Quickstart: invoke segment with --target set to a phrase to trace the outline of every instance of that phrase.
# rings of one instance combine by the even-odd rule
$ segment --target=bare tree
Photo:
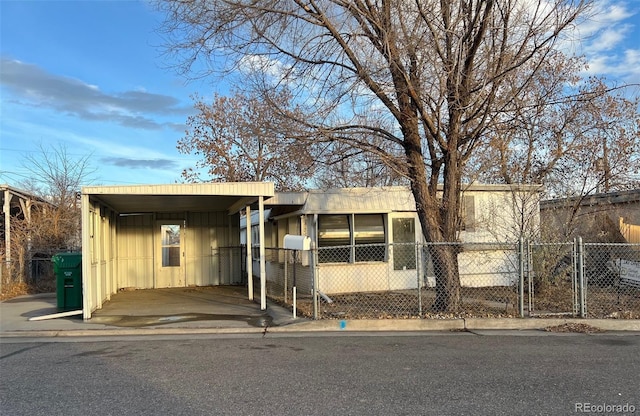
[[[89,163],[91,156],[73,156],[63,144],[48,145],[41,143],[38,152],[26,154],[22,161],[22,165],[30,174],[28,179],[18,185],[26,192],[18,204],[12,207],[10,226],[11,262],[9,269],[11,284],[23,284],[34,268],[27,267],[33,259],[48,260],[56,251],[78,249],[81,243],[80,232],[80,188],[83,183],[90,181],[93,170]],[[45,278],[35,281],[39,286],[53,283]],[[42,270],[39,263],[35,269]]]
[[[370,187],[404,185],[408,184],[405,174],[392,163],[402,155],[396,153],[394,158],[390,159],[388,155],[395,154],[389,150],[383,154],[370,152],[354,147],[348,143],[336,141],[329,143],[324,143],[320,146],[322,153],[322,160],[316,160],[316,173],[313,184],[319,189],[358,187]],[[378,146],[383,147],[388,143],[381,142]]]
[[[291,137],[290,120],[280,118],[278,113],[256,96],[237,92],[230,97],[215,95],[211,104],[205,103],[202,98],[196,97],[195,106],[198,112],[187,120],[188,129],[185,136],[178,143],[177,149],[183,153],[196,153],[202,157],[195,169],[191,168],[183,171],[182,175],[185,180],[192,182],[207,180],[240,181],[273,181],[278,190],[296,190],[304,188],[305,182],[312,176],[313,158],[309,147]],[[289,98],[288,94],[283,93],[275,97],[277,105],[284,108],[288,106]],[[203,178],[198,169],[206,169],[209,178]]]
[[[214,65],[200,66],[228,72],[250,64],[261,69],[263,83],[256,83],[266,95],[284,85],[297,92],[296,98],[314,118],[299,121],[309,129],[314,140],[341,141],[368,152],[385,152],[375,142],[381,139],[402,150],[399,162],[410,184],[424,236],[431,242],[448,242],[456,240],[460,211],[461,180],[465,163],[483,143],[487,130],[515,104],[520,91],[541,76],[540,66],[588,8],[590,0],[539,0],[525,1],[503,0],[380,0],[375,2],[358,0],[214,0],[210,1],[169,0],[159,3],[167,17],[164,25],[171,51],[181,60],[181,70],[188,74],[199,56],[209,59]],[[451,245],[432,245],[431,254],[437,277],[434,310],[457,310],[461,298],[456,251]],[[439,181],[443,184],[442,194],[437,190]]]
[[[582,80],[577,76],[585,64],[581,59],[566,59],[561,53],[543,63],[545,76],[533,83],[517,97],[513,110],[502,122],[496,123],[487,134],[488,146],[485,152],[475,154],[467,165],[467,175],[488,183],[544,183],[548,194],[558,197],[587,195],[595,192],[621,190],[637,187],[638,183],[633,178],[640,170],[640,117],[638,111],[639,101],[626,98],[619,89],[609,88],[601,77]]]
[[[80,244],[80,215],[79,196],[82,185],[91,181],[95,169],[90,164],[91,155],[79,156],[71,154],[66,146],[62,144],[47,146],[41,142],[38,153],[30,153],[25,156],[22,165],[30,174],[30,178],[20,185],[25,189],[49,202],[51,207],[38,212],[37,222],[32,220],[30,236],[32,246],[42,250],[52,250],[78,248]]]
[[[488,144],[486,151],[476,153],[467,164],[467,175],[486,183],[501,183],[514,184],[523,183],[544,184],[547,197],[567,197],[567,216],[562,227],[539,230],[538,234],[563,241],[572,234],[579,208],[584,198],[594,193],[638,188],[637,176],[640,169],[640,118],[638,112],[639,100],[626,98],[620,89],[608,87],[602,78],[580,79],[578,75],[586,64],[581,58],[567,59],[564,55],[556,54],[543,63],[543,76],[520,93],[513,111],[499,123],[495,123],[487,134]]]

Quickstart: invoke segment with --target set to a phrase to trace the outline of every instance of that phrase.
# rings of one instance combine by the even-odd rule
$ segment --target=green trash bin
[[[77,310],[82,309],[82,257],[81,253],[67,252],[69,253],[58,253],[52,257],[54,273],[56,277],[57,299],[57,308],[62,311]]]

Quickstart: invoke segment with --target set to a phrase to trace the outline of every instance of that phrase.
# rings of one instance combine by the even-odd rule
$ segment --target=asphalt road
[[[614,414],[625,405],[640,415],[640,336],[596,335],[575,334],[544,336],[481,336],[465,333],[443,335],[363,336],[226,337],[121,339],[106,341],[53,342],[3,339],[0,345],[0,415],[396,415],[576,415],[576,408],[598,410],[598,406],[610,406],[597,414]]]

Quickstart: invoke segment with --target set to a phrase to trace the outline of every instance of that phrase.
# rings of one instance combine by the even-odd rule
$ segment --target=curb
[[[387,319],[385,320],[334,320],[312,321],[291,324],[284,326],[278,326],[269,328],[269,332],[275,333],[296,332],[317,332],[321,331],[330,332],[334,331],[349,332],[359,332],[363,331],[376,332],[390,332],[397,331],[401,332],[412,331],[447,331],[464,330],[464,319],[432,320],[408,319],[395,320],[397,319]]]
[[[543,318],[521,319],[501,319],[465,318],[466,330],[529,330],[536,329],[541,330],[550,327],[570,323],[587,325],[607,331],[640,331],[640,320],[592,319],[568,318]]]
[[[397,320],[393,319],[385,320],[336,320],[308,321],[289,323],[284,325],[265,328],[243,327],[211,328],[132,328],[121,329],[35,330],[21,330],[0,332],[0,338],[33,337],[99,337],[122,336],[168,335],[200,335],[223,334],[269,334],[336,332],[413,332],[446,331],[455,332],[481,330],[542,330],[548,327],[570,323],[588,325],[606,331],[640,331],[640,320],[588,319],[556,319],[552,318],[530,319],[521,319],[463,318],[461,319],[426,320],[413,319]]]

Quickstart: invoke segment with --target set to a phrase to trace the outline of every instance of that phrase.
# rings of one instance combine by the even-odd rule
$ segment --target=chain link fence
[[[220,247],[212,248],[209,257],[209,265],[208,272],[213,275],[218,276],[219,280],[218,284],[225,285],[243,285],[247,283],[246,260],[246,246],[231,246],[229,247]]]
[[[317,253],[318,262],[317,273],[317,284],[319,295],[319,306],[317,310],[319,318],[346,319],[411,318],[420,314],[421,290],[425,277],[419,273],[418,248],[415,244],[403,244],[387,245],[373,244],[369,245],[318,248]]]
[[[584,315],[593,318],[624,318],[629,319],[640,318],[640,244],[633,245],[625,244],[597,244],[585,243],[584,248],[584,277],[585,283],[584,292],[585,305]]]
[[[266,249],[267,296],[281,304],[294,308],[294,291],[296,313],[318,319],[397,319],[481,317],[537,317],[561,315],[600,318],[640,318],[640,245],[626,244],[584,244],[577,240],[572,243],[479,243],[381,244],[323,247],[308,251],[295,251],[280,249]]]
[[[68,251],[67,249],[48,249],[44,250],[34,250],[30,253],[25,255],[16,255],[16,260],[6,261],[4,258],[0,264],[2,281],[0,287],[4,290],[9,290],[14,285],[24,284],[30,287],[37,292],[48,292],[55,291],[56,285],[56,279],[53,268],[52,256],[57,253]]]

